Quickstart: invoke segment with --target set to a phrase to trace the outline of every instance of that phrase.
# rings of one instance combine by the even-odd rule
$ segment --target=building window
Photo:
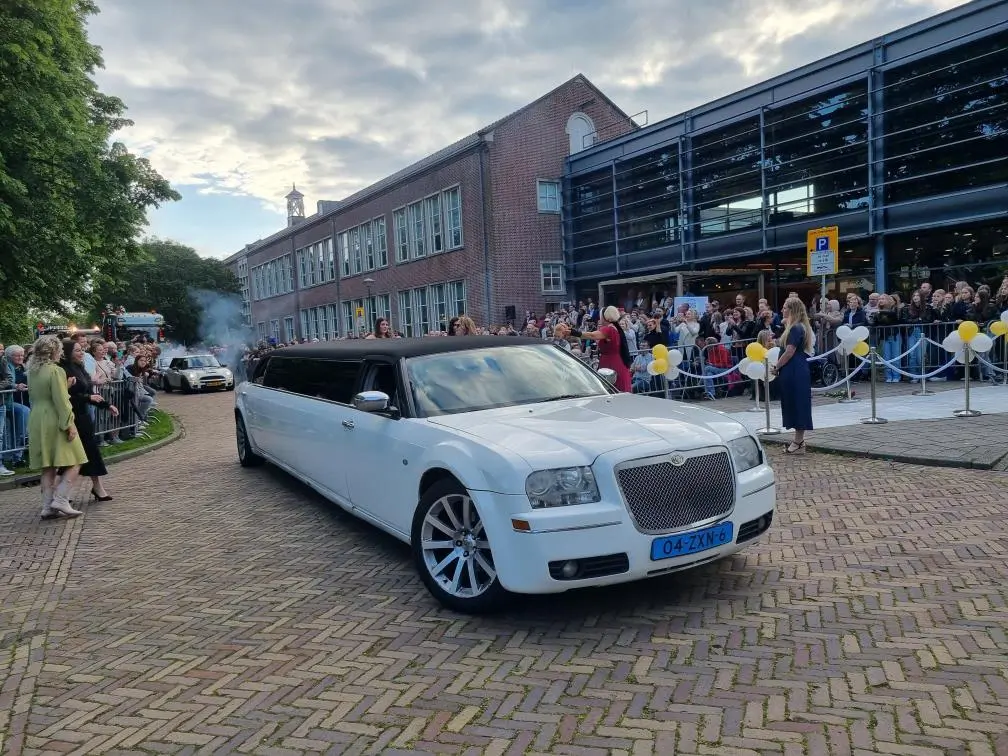
[[[569,137],[569,142],[570,154],[575,154],[591,146],[595,143],[596,130],[591,118],[583,113],[573,113],[567,121],[566,132]]]
[[[349,247],[349,233],[345,231],[339,234],[338,239],[338,252],[340,260],[341,269],[343,277],[348,277],[351,273],[351,269]]]
[[[680,186],[678,145],[672,144],[635,157],[617,162],[615,168],[616,197],[620,251],[629,253],[647,250],[671,244],[679,240],[680,212]]]
[[[265,342],[267,338],[266,333],[266,326],[265,322],[257,322],[257,330],[258,338],[260,342]]]
[[[348,336],[356,332],[354,312],[352,303],[348,301],[341,302],[343,319],[344,333]]]
[[[426,225],[427,236],[426,238],[429,254],[435,254],[443,251],[442,223],[440,195],[434,195],[424,199],[424,213]]]
[[[429,297],[431,316],[431,326],[433,330],[440,331],[446,331],[448,320],[446,289],[446,284],[434,284],[429,287]]]
[[[466,293],[464,281],[455,281],[448,284],[449,296],[448,306],[449,308],[449,315],[452,317],[466,315]]]
[[[459,187],[454,187],[443,192],[443,204],[445,208],[445,220],[447,243],[447,248],[451,250],[463,247],[463,233],[461,209],[461,191]]]
[[[377,268],[383,268],[388,266],[388,252],[385,216],[376,219],[371,223],[374,231]]]
[[[294,326],[294,320],[293,316],[286,316],[284,319],[284,342],[289,343],[295,339]]]
[[[374,243],[372,231],[372,224],[369,222],[360,225],[360,234],[363,251],[363,261],[362,272],[370,271],[375,269],[375,264]]]
[[[409,236],[408,231],[406,209],[405,208],[394,211],[393,217],[395,232],[396,256],[396,262],[405,262],[409,260]]]
[[[292,263],[291,256],[288,254],[254,267],[251,271],[251,291],[253,300],[264,299],[289,293],[293,291],[293,276],[291,270]]]
[[[543,293],[562,293],[565,291],[564,282],[564,268],[563,263],[555,262],[545,262],[541,264],[541,284]]]
[[[402,336],[407,337],[415,337],[413,325],[412,304],[411,291],[403,291],[399,293],[399,318],[398,329]]]
[[[280,341],[280,324],[279,320],[275,319],[270,321],[270,330],[271,338],[278,342]]]
[[[537,183],[537,204],[539,213],[559,213],[561,208],[560,193],[560,182],[539,180]]]
[[[426,237],[422,202],[417,202],[408,206],[409,222],[409,226],[411,234],[411,259],[426,257],[426,246],[425,241]]]
[[[428,292],[426,288],[413,289],[415,321],[417,336],[424,336],[428,334],[430,330],[430,321],[428,301]]]

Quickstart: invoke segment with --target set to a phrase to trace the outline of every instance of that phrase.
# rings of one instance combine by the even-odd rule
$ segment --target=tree
[[[224,341],[244,331],[239,283],[232,272],[218,260],[202,258],[191,248],[176,242],[153,238],[140,243],[140,256],[119,270],[116,280],[106,279],[95,288],[92,318],[97,320],[103,307],[108,304],[131,311],[144,312],[154,310],[164,316],[172,340],[187,344],[203,341]]]
[[[92,0],[5,0],[0,5],[0,305],[0,314],[38,309],[57,312],[89,299],[90,288],[113,275],[137,256],[139,232],[145,227],[147,209],[180,197],[146,160],[132,155],[112,135],[133,123],[123,117],[125,106],[121,100],[101,93],[91,77],[102,64],[99,49],[87,41],[85,19],[98,11]]]

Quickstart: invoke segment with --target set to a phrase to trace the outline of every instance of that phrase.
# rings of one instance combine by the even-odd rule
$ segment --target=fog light
[[[579,565],[577,561],[571,560],[564,563],[561,570],[561,573],[564,578],[569,579],[573,578],[579,572]]]

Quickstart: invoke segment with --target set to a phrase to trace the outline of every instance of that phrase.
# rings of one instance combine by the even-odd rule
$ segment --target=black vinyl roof
[[[302,344],[285,347],[270,352],[269,356],[323,358],[330,359],[361,359],[380,356],[398,359],[486,348],[497,348],[524,345],[548,345],[548,343],[536,338],[519,336],[442,336],[440,337],[378,339],[358,339]]]

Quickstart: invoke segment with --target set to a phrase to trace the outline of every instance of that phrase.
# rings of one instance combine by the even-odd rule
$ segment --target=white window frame
[[[405,206],[393,210],[393,223],[395,247],[395,259],[396,263],[404,263],[409,261],[410,257],[410,239],[407,210]]]
[[[263,321],[259,321],[257,324],[257,328],[258,340],[261,342],[265,342],[267,339],[266,323]]]
[[[283,320],[284,328],[284,339],[285,343],[289,343],[295,339],[295,333],[294,316],[285,316]]]
[[[565,293],[566,289],[565,273],[563,261],[544,261],[540,263],[540,281],[541,293],[548,294],[560,294]],[[559,288],[547,287],[547,267],[551,270],[559,269]],[[557,277],[551,273],[549,276],[550,281]]]
[[[467,308],[466,288],[464,280],[449,281],[446,285],[448,296],[448,306],[449,318],[465,315]]]
[[[444,225],[442,211],[441,193],[436,193],[423,198],[422,202],[425,229],[425,246],[429,255],[434,255],[445,251],[444,238]]]
[[[345,335],[348,337],[355,332],[355,313],[352,302],[348,301],[343,301],[341,304],[342,309],[343,323],[345,330]]]
[[[345,278],[351,275],[350,249],[349,246],[349,231],[347,230],[338,234],[337,241],[337,248],[338,252],[341,277]]]
[[[409,290],[405,290],[398,293],[398,313],[399,319],[398,324],[400,333],[405,337],[414,337],[414,331],[413,321],[412,292]]]
[[[279,319],[272,319],[270,322],[270,328],[271,338],[275,339],[278,344],[280,341],[280,323]]]
[[[388,266],[388,253],[387,230],[386,217],[383,215],[372,220],[372,227],[375,239],[375,252],[377,268],[384,268]]]
[[[537,179],[536,185],[537,209],[540,214],[560,214],[561,210],[561,193],[560,182],[541,179]],[[550,197],[550,189],[555,190],[555,196]]]
[[[445,243],[445,249],[449,251],[464,247],[464,242],[461,189],[461,184],[446,188],[442,193],[443,216],[445,221],[443,231]],[[457,208],[453,208],[449,198],[457,196],[458,202]]]

